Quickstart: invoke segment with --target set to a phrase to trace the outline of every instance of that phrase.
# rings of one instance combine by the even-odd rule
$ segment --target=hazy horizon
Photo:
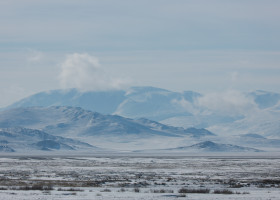
[[[68,88],[77,88],[83,90],[104,90],[134,86],[149,86],[158,87],[174,91],[190,90],[202,93],[219,93],[223,94],[229,91],[245,91],[264,90],[280,93],[280,56],[279,25],[280,15],[278,10],[280,2],[271,0],[265,1],[228,1],[216,0],[212,1],[200,0],[185,1],[181,0],[174,2],[156,0],[136,2],[121,0],[116,4],[113,0],[101,1],[77,1],[71,0],[53,1],[17,0],[8,2],[0,1],[0,22],[1,26],[0,37],[0,90],[1,96],[0,107],[6,106],[24,97],[41,91]]]

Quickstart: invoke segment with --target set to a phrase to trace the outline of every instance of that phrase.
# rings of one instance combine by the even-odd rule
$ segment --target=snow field
[[[216,199],[279,199],[280,193],[280,159],[232,158],[214,158],[208,157],[192,158],[188,157],[184,158],[180,157],[125,157],[127,156],[113,157],[108,156],[106,157],[20,157],[0,158],[0,199],[6,200],[29,199],[122,199],[203,199],[211,200]],[[217,190],[226,190],[232,192],[232,194],[213,194]],[[209,190],[203,194],[200,192]]]

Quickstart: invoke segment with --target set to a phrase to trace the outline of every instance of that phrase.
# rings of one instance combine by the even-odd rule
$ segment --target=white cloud
[[[44,56],[43,52],[38,51],[34,50],[30,50],[29,53],[28,58],[27,56],[27,61],[32,63],[36,63],[41,61],[44,57]]]
[[[198,98],[197,102],[198,106],[201,106],[209,111],[213,113],[225,115],[229,116],[248,115],[249,115],[257,111],[258,111],[257,105],[255,103],[253,99],[247,96],[243,93],[238,91],[233,90],[229,90],[221,93],[210,93]]]
[[[239,72],[234,71],[236,72],[232,72],[230,75],[231,77],[231,81],[234,82],[238,81],[239,74],[237,73]]]
[[[199,114],[199,110],[191,103],[183,98],[179,100],[176,99],[172,100],[172,102],[173,104],[181,106],[184,110],[195,115]]]
[[[119,89],[125,85],[127,81],[123,79],[114,78],[110,76],[104,71],[99,63],[98,58],[92,56],[86,53],[83,54],[75,53],[67,56],[65,60],[61,65],[61,72],[59,76],[60,83],[62,88],[66,89],[67,88],[75,88],[79,89],[83,91],[90,90],[100,90]]]

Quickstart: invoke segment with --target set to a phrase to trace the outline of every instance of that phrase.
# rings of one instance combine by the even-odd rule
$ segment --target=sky
[[[159,87],[175,91],[191,90],[203,93],[216,92],[225,93],[230,90],[243,91],[263,90],[280,92],[280,11],[280,0],[177,0],[173,1],[161,0],[143,0],[139,1],[123,0],[51,0],[47,1],[37,0],[11,0],[0,2],[0,107],[6,106],[26,96],[42,91],[55,89],[76,88],[83,90],[99,90],[120,89],[132,86],[150,86]]]

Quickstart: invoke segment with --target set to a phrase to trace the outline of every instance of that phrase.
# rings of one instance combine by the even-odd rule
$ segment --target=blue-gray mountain
[[[180,147],[172,149],[169,150],[175,151],[179,151],[186,150],[198,152],[261,152],[260,150],[253,148],[244,147],[236,145],[226,144],[217,143],[210,141],[206,141],[204,142],[199,143],[189,146]]]
[[[150,87],[133,87],[127,90],[81,92],[75,89],[50,91],[38,93],[13,104],[0,113],[0,127],[13,127],[17,126],[40,130],[52,135],[73,138],[99,147],[112,148],[118,150],[159,149],[176,148],[180,146],[189,146],[209,140],[220,143],[226,140],[233,145],[241,145],[256,148],[273,148],[279,151],[280,129],[280,94],[260,90],[248,93],[229,92],[224,95],[209,94],[205,95],[190,91],[184,92],[174,92],[163,89]],[[58,147],[59,145],[50,141],[42,142],[37,145]],[[9,151],[4,144],[3,149]],[[260,137],[251,137],[256,135]]]
[[[8,128],[0,128],[0,152],[17,152],[21,153],[26,152],[31,152],[35,150],[42,150],[46,151],[57,150],[77,150],[84,151],[95,150],[99,149],[87,143],[78,141],[78,140],[63,137],[59,136],[55,136],[39,130],[17,127]]]
[[[8,109],[12,108],[42,106],[44,107],[53,106],[65,106],[80,107],[84,109],[105,114],[118,114],[126,117],[135,118],[139,118],[143,117],[158,121],[175,116],[188,116],[192,114],[183,111],[181,107],[175,103],[175,100],[179,101],[180,100],[185,99],[190,102],[194,102],[196,98],[200,96],[200,93],[190,92],[190,91],[181,93],[168,91],[163,89],[150,87],[133,87],[126,91],[121,90],[105,91],[97,91],[81,92],[77,89],[61,90],[56,90],[38,93],[17,102],[6,108]]]
[[[121,146],[120,150],[130,150],[132,143],[137,148],[143,148],[145,144],[149,146],[153,146],[152,141],[160,141],[164,142],[177,141],[187,139],[193,142],[210,137],[215,137],[215,134],[205,129],[190,128],[186,129],[166,125],[146,119],[140,119],[136,120],[114,115],[103,115],[99,113],[85,110],[78,107],[68,107],[54,106],[52,107],[38,107],[16,108],[0,112],[0,140],[6,142],[6,147],[10,147],[12,151],[19,149],[32,150],[30,149],[49,150],[67,150],[82,149],[94,150],[93,145],[103,148],[112,148],[118,144]],[[8,149],[3,150],[8,151]]]
[[[220,135],[231,134],[229,135],[248,134],[252,133],[262,135],[271,139],[280,139],[280,94],[260,90],[248,93],[243,93],[242,97],[236,96],[219,96],[214,99],[208,98],[209,96],[190,91],[182,92],[174,92],[163,89],[151,87],[133,87],[127,90],[81,92],[75,89],[63,90],[57,90],[39,93],[26,98],[13,104],[5,109],[24,107],[41,106],[45,107],[50,106],[69,106],[80,107],[84,109],[105,114],[116,114],[121,116],[135,119],[144,118],[161,122],[172,126],[188,128],[188,127],[205,128]]]
[[[218,143],[210,141],[203,141],[205,142],[200,142],[192,145],[176,147],[177,148],[159,149],[155,149],[154,148],[153,153],[204,153],[202,154],[208,153],[212,154],[210,153],[233,152],[262,152],[264,151],[254,148],[250,148],[237,145],[228,144]],[[152,150],[144,150],[142,151],[136,151],[139,152],[148,152]]]
[[[188,116],[193,115],[192,111],[186,112],[185,107],[182,111],[182,105],[178,103],[183,100],[184,100],[192,106],[200,106],[196,104],[198,99],[203,96],[202,94],[190,91],[180,92],[174,92],[159,88],[149,87],[133,87],[125,91],[123,90],[99,91],[95,91],[81,92],[77,89],[59,90],[55,90],[38,93],[14,103],[5,109],[24,107],[29,107],[40,106],[44,107],[53,106],[66,106],[79,107],[104,114],[111,114],[116,113],[126,117],[137,118],[147,118],[158,121],[167,119],[173,116]],[[252,98],[259,108],[270,108],[278,105],[280,100],[280,94],[259,90],[244,94]]]
[[[176,137],[187,136],[199,138],[206,136],[213,136],[216,135],[204,129],[191,128],[187,129],[169,126],[153,121],[146,119],[140,119],[136,120],[122,117],[117,115],[103,115],[99,113],[90,111],[77,107],[68,107],[54,106],[52,107],[38,107],[18,108],[7,110],[0,112],[0,127],[4,128],[17,127],[23,127],[41,130],[52,134],[66,136],[76,137],[107,136],[129,136],[131,135],[139,137],[162,136]]]

